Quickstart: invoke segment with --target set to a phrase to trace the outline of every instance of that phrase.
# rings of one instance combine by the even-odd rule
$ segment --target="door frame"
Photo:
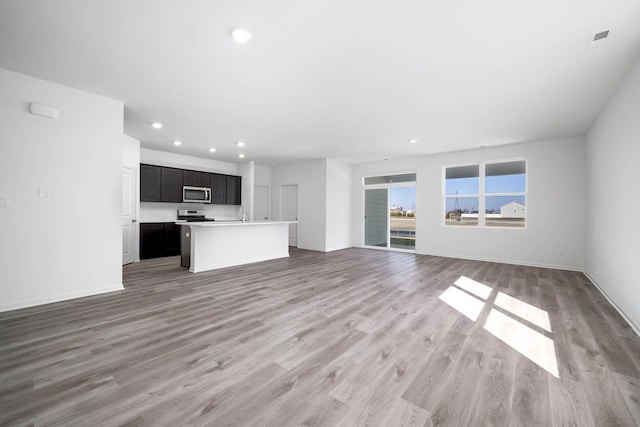
[[[139,245],[139,224],[138,220],[139,216],[139,178],[138,169],[131,166],[123,165],[122,171],[127,170],[131,172],[133,177],[132,205],[133,209],[133,222],[132,228],[133,234],[131,243],[133,252],[133,262],[140,262]],[[123,258],[123,265],[125,265]]]
[[[365,185],[363,184],[361,192],[362,202],[361,210],[362,232],[360,236],[360,247],[370,249],[390,251],[410,253],[416,253],[416,250],[395,248],[392,248],[390,244],[390,234],[391,220],[387,221],[387,229],[386,233],[387,237],[387,247],[373,246],[365,245],[365,233],[366,229],[365,224],[365,209],[366,205],[365,200],[366,194],[366,190],[371,189],[387,189],[387,215],[389,215],[390,207],[390,189],[393,188],[412,187],[416,188],[416,198],[417,200],[417,180],[411,182],[393,183],[377,184]],[[416,199],[416,211],[418,204]]]

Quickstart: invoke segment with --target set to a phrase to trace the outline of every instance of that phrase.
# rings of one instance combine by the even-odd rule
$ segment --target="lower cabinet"
[[[170,222],[166,223],[140,223],[140,259],[146,259],[180,255],[180,226]]]

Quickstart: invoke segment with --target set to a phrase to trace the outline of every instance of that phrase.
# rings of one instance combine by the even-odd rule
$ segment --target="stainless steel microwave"
[[[183,186],[183,202],[188,203],[211,203],[211,188],[199,187]]]

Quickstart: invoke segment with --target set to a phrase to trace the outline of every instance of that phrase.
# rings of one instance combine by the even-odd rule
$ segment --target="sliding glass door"
[[[416,197],[415,174],[399,175],[364,178],[364,245],[369,247],[390,248],[402,250],[414,251],[416,239]]]
[[[366,189],[365,194],[365,245],[370,246],[387,247],[389,234],[387,233],[389,220],[388,211],[388,189]]]
[[[389,211],[390,221],[390,247],[398,249],[415,250],[416,211],[415,209],[416,191],[415,186],[409,187],[395,187],[389,188],[389,193],[390,207]]]

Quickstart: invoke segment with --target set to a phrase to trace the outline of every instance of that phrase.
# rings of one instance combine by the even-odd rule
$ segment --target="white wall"
[[[298,248],[325,251],[326,245],[326,159],[319,159],[293,164],[279,166],[272,169],[272,205],[273,218],[281,219],[281,186],[298,184]]]
[[[362,177],[367,176],[401,172],[417,172],[417,223],[416,228],[417,240],[416,253],[425,254],[582,270],[584,265],[586,188],[585,143],[583,137],[570,139],[524,143],[399,160],[394,160],[356,165],[353,172],[354,210],[354,243],[362,245],[363,225],[363,196]],[[442,166],[521,157],[528,159],[527,229],[451,227],[443,226]],[[561,211],[566,206],[572,207],[567,211]]]
[[[352,246],[352,224],[353,218],[352,211],[353,199],[351,165],[332,159],[326,159],[326,177],[327,183],[326,192],[327,196],[326,207],[326,243],[325,250],[330,251],[347,248]]]
[[[233,175],[238,175],[238,164],[227,162],[149,149],[140,148],[140,163],[178,168]],[[169,222],[177,220],[177,209],[204,209],[207,217],[219,219],[229,219],[236,218],[239,207],[231,205],[218,205],[189,203],[185,204],[169,203],[157,203],[141,202],[140,207],[140,222]]]
[[[123,135],[123,165],[130,168],[137,170],[139,169],[140,159],[140,152],[141,150],[139,141],[127,135]]]
[[[121,214],[123,150],[123,106],[120,102],[12,72],[0,69],[0,196],[9,196],[10,207],[0,207],[0,268],[3,274],[0,284],[0,311],[122,289],[122,237]],[[59,108],[58,120],[32,115],[27,110],[31,101]],[[39,189],[49,190],[50,197],[41,199]]]
[[[268,207],[267,214],[268,218],[272,218],[272,201],[271,197],[273,193],[271,186],[271,181],[272,171],[271,167],[266,166],[258,164],[254,164],[254,203],[255,201],[255,186],[262,186],[267,187],[268,195]],[[254,204],[254,210],[253,214],[252,219],[255,219],[255,202]]]
[[[141,163],[170,167],[210,172],[233,175],[237,175],[237,164],[210,159],[161,151],[145,148],[141,148],[140,153],[140,159]]]
[[[640,254],[638,243],[640,236],[640,223],[637,218],[640,211],[640,201],[638,187],[640,180],[640,63],[639,60],[629,75],[619,88],[596,122],[587,136],[587,158],[589,175],[586,272],[601,289],[635,326],[636,331],[640,330],[640,280],[636,269]]]
[[[269,186],[271,185],[271,177],[272,169],[269,167],[264,165],[254,164],[254,185],[258,185]]]
[[[219,205],[191,203],[174,203],[152,202],[140,202],[140,223],[163,222],[172,222],[177,220],[177,209],[201,209],[205,211],[205,216],[209,218],[222,219],[239,219],[239,207],[234,205]]]

